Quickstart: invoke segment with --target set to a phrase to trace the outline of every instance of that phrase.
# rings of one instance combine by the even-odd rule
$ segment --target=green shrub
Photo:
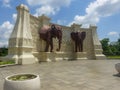
[[[15,64],[15,62],[11,60],[12,61],[0,61],[0,65],[11,64]]]
[[[0,56],[6,56],[8,53],[8,48],[4,47],[1,47],[0,50]]]

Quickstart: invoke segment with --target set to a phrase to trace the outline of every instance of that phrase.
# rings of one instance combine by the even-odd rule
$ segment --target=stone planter
[[[40,79],[39,75],[29,74],[19,74],[15,75],[9,76],[5,78],[4,86],[4,90],[40,90]]]
[[[120,75],[120,63],[116,63],[118,64],[115,64],[115,68],[118,72]]]

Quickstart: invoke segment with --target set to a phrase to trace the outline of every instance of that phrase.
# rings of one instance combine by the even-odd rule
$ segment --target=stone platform
[[[35,52],[33,53],[35,57],[37,57],[39,61],[45,61],[49,62],[50,61],[54,61],[67,60],[78,60],[83,59],[81,60],[86,59],[87,59],[86,54],[86,52],[75,52],[77,53],[73,52]]]

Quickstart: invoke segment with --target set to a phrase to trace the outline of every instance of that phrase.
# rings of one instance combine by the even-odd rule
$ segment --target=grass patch
[[[120,59],[120,56],[107,56],[108,59]]]
[[[34,75],[28,74],[24,74],[22,75],[17,75],[7,78],[10,80],[16,81],[20,81],[32,79],[36,78],[36,76]]]
[[[15,62],[13,61],[0,61],[0,65],[11,64],[15,64]]]

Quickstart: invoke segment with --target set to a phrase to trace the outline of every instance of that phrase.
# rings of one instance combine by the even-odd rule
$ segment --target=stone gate
[[[57,45],[57,41],[58,40],[54,39],[54,52],[44,52],[45,45],[46,43],[42,40],[39,37],[39,30],[45,25],[49,25],[54,23],[50,22],[50,18],[44,15],[37,17],[34,16],[29,13],[29,8],[25,5],[22,4],[17,7],[17,18],[16,23],[14,27],[13,31],[9,39],[9,49],[8,56],[5,57],[8,59],[17,61],[16,62],[16,64],[30,64],[35,63],[41,61],[57,61],[62,60],[81,59],[96,59],[94,60],[101,59],[105,59],[105,57],[102,53],[102,49],[101,44],[98,38],[96,29],[98,28],[95,26],[91,26],[91,24],[89,28],[81,28],[81,25],[75,24],[71,25],[70,27],[66,26],[58,25],[62,27],[62,33],[63,33],[61,49],[60,52],[57,52],[56,49]],[[71,41],[70,33],[73,31],[82,31],[86,32],[86,37],[83,44],[83,52],[74,52],[74,44],[72,40]]]

